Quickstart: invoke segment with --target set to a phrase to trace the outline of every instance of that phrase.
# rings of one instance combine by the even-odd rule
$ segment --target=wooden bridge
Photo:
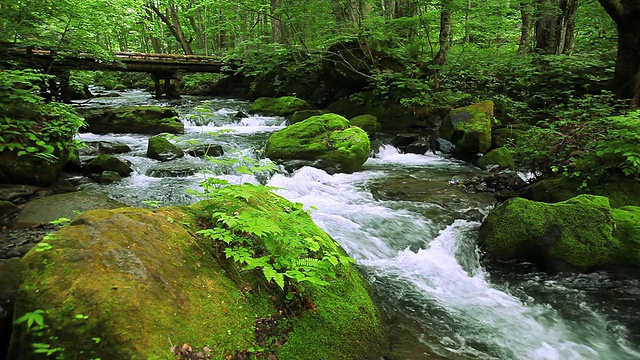
[[[155,85],[155,97],[180,98],[180,82],[184,73],[202,72],[207,73],[219,73],[229,71],[238,66],[231,64],[225,64],[218,57],[194,55],[164,54],[126,52],[114,53],[114,61],[103,61],[87,53],[70,54],[48,50],[29,48],[21,48],[14,45],[0,44],[0,61],[16,61],[27,67],[43,69],[46,73],[56,75],[59,81],[56,91],[63,101],[68,101],[69,70],[144,72],[151,74]]]

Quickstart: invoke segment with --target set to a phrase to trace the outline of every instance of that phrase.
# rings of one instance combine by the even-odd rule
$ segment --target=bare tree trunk
[[[554,54],[558,55],[566,53],[572,48],[575,23],[575,18],[579,0],[538,0],[536,31],[536,51],[545,54]]]
[[[451,37],[451,20],[452,8],[453,0],[443,0],[440,21],[439,48],[438,52],[432,61],[432,64],[439,65],[443,65],[446,61],[450,47]]]
[[[556,55],[568,53],[572,48],[574,39],[575,19],[578,6],[578,0],[560,0],[560,8],[561,12],[556,21],[555,46],[555,53]]]
[[[183,50],[186,55],[192,55],[193,53],[189,43],[186,38],[180,24],[175,4],[171,4],[167,10],[169,13],[170,18],[161,12],[157,6],[152,3],[148,3],[147,5],[162,21],[169,29],[172,34],[181,46]]]
[[[280,12],[282,3],[282,0],[271,0],[271,7],[270,9],[271,13],[272,35],[272,41],[275,43],[283,43],[285,39],[285,31]]]

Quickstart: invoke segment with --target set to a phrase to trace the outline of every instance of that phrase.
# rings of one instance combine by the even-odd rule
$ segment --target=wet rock
[[[128,163],[112,155],[108,155],[100,155],[94,159],[89,162],[85,168],[86,171],[91,174],[100,174],[104,171],[114,171],[118,173],[121,177],[126,177],[130,175],[133,171],[133,170]]]
[[[94,111],[85,115],[85,120],[87,124],[86,130],[97,134],[116,133],[138,133],[155,135],[161,133],[181,134],[184,133],[184,125],[181,121],[177,112],[173,109],[169,107],[151,106],[135,106],[122,108]]]
[[[20,210],[20,208],[12,202],[0,200],[0,226],[4,226],[9,224],[16,213],[17,214]]]
[[[491,148],[491,135],[492,123],[494,112],[494,103],[490,100],[482,102],[465,107],[452,110],[443,122],[440,128],[440,136],[445,139],[452,141],[456,146],[456,152],[462,155],[468,154],[485,153]]]
[[[179,148],[164,137],[162,136],[154,136],[149,139],[148,144],[147,153],[147,157],[161,161],[168,161],[180,158],[184,156],[184,152]]]
[[[187,162],[178,160],[174,160],[153,165],[153,166],[148,169],[147,174],[148,176],[160,178],[161,177],[184,177],[192,175],[202,169],[202,166],[191,162]]]
[[[340,164],[335,163],[320,159],[315,161],[305,160],[288,160],[281,163],[286,170],[291,173],[303,167],[307,166],[316,168],[324,171],[331,175],[342,172]]]
[[[390,144],[395,147],[398,148],[410,145],[411,144],[420,140],[420,136],[417,134],[398,134],[392,139]]]
[[[5,201],[15,202],[18,198],[26,198],[31,196],[38,191],[43,188],[31,185],[20,185],[4,184],[0,184],[0,200]]]
[[[89,194],[82,191],[51,196],[35,200],[25,204],[14,225],[16,229],[32,227],[47,223],[62,217],[73,218],[79,213],[94,209],[111,209],[127,206],[119,202],[111,199],[105,195],[99,194]]]
[[[485,175],[481,175],[470,178],[460,179],[452,181],[452,185],[470,192],[488,192],[495,193],[498,200],[504,200],[513,197],[518,196],[519,192],[528,186],[528,183],[523,180],[516,172],[508,170],[503,171]]]
[[[87,156],[105,154],[120,154],[125,153],[131,151],[131,148],[127,145],[123,143],[115,141],[89,141],[85,142],[86,146],[80,149],[80,155]]]
[[[235,115],[234,113],[234,117],[240,119],[247,118],[248,116],[248,115],[241,111],[238,111]]]
[[[340,115],[332,114],[319,115],[289,126],[272,134],[267,142],[265,154],[268,158],[278,161],[301,160],[312,161],[321,160],[340,165],[341,170],[347,172],[359,171],[370,155],[370,141],[364,130],[350,125],[349,121]]]
[[[425,142],[421,141],[417,141],[405,146],[401,146],[397,149],[404,153],[416,154],[423,155],[429,151],[431,149],[429,144]]]
[[[92,177],[93,180],[98,183],[102,183],[105,184],[117,182],[121,181],[122,179],[118,172],[112,171],[103,171],[103,172],[97,175]]]
[[[481,157],[478,161],[478,166],[483,169],[487,170],[491,167],[494,168],[490,171],[510,169],[511,170],[515,169],[515,163],[513,157],[511,153],[508,149],[504,147],[500,147],[492,150],[487,153]]]

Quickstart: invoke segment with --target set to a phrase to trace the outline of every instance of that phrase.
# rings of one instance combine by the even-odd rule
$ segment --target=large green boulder
[[[321,248],[342,251],[337,243],[315,225],[309,215],[286,200],[269,192],[238,186],[236,191],[242,194],[241,200],[231,195],[223,195],[215,201],[202,202],[189,207],[151,210],[136,208],[90,211],[78,217],[48,240],[51,248],[43,251],[30,251],[23,260],[25,265],[24,278],[17,297],[15,311],[16,319],[30,312],[39,311],[47,328],[28,332],[26,323],[15,324],[9,358],[13,360],[38,359],[34,352],[33,343],[46,343],[66,359],[172,359],[174,354],[188,354],[182,358],[276,358],[281,360],[328,359],[379,359],[384,352],[385,340],[378,311],[369,294],[368,284],[352,265],[341,267],[338,276],[325,287],[305,282],[306,304],[293,311],[283,311],[287,305],[283,295],[267,284],[261,272],[241,271],[234,264],[210,238],[203,239],[195,235],[202,225],[211,226],[211,212],[257,211],[273,221],[270,231],[276,226],[283,230],[282,238],[314,238]]]
[[[315,116],[287,127],[272,134],[266,145],[266,156],[274,160],[316,160],[321,159],[340,165],[340,169],[345,172],[352,172],[360,170],[370,153],[370,141],[365,131],[358,127],[351,126],[348,120],[338,114],[326,114],[319,116]]]
[[[478,166],[484,169],[488,169],[495,166],[499,169],[514,169],[515,165],[513,157],[511,153],[508,149],[504,147],[500,147],[492,150],[487,153],[481,157],[478,161]]]
[[[456,145],[456,152],[460,154],[465,154],[486,153],[491,147],[492,142],[491,131],[494,112],[494,103],[490,100],[482,102],[465,107],[452,110],[447,116],[441,125],[440,132],[441,137],[452,142]]]
[[[384,99],[377,96],[372,92],[363,92],[351,96],[347,98],[343,98],[332,103],[326,108],[333,113],[339,114],[347,118],[352,118],[364,114],[369,114],[376,117],[378,122],[385,131],[393,131],[402,132],[407,130],[416,121],[407,108],[398,102],[391,99]]]
[[[135,106],[97,111],[85,114],[85,120],[87,124],[86,131],[99,134],[114,133],[127,133],[156,134],[163,133],[180,134],[184,133],[184,125],[180,119],[177,111],[169,107],[153,106]]]
[[[163,136],[160,135],[152,137],[148,140],[147,157],[153,159],[161,161],[168,161],[184,157],[184,152],[179,148]]]
[[[303,100],[292,96],[285,96],[283,97],[275,98],[263,97],[256,99],[252,105],[251,112],[254,113],[260,113],[278,116],[288,116],[293,114],[297,111],[307,110],[311,110],[311,106]]]
[[[553,270],[566,271],[584,271],[602,268],[614,268],[619,266],[640,268],[640,237],[639,208],[634,207],[612,210],[606,197],[584,194],[565,201],[553,204],[532,201],[521,198],[512,198],[497,206],[487,217],[481,227],[479,237],[481,247],[488,258],[506,261],[511,260],[529,261]]]

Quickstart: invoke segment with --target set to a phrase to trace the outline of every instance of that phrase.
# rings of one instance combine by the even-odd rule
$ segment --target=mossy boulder
[[[184,152],[179,148],[163,136],[155,136],[148,139],[147,157],[153,159],[161,161],[168,161],[180,158],[184,156]]]
[[[121,177],[126,177],[130,175],[133,171],[133,170],[128,163],[112,155],[104,154],[95,158],[88,163],[85,168],[85,171],[91,174],[99,174],[105,171],[114,171],[118,173]]]
[[[85,120],[87,124],[86,131],[99,134],[114,133],[134,133],[149,134],[153,135],[161,133],[181,134],[184,133],[184,125],[180,119],[177,111],[169,107],[153,106],[135,106],[91,112],[85,115]]]
[[[365,131],[358,127],[351,126],[348,120],[338,114],[326,114],[319,116],[315,116],[287,127],[272,134],[267,142],[265,155],[274,160],[316,160],[321,159],[340,165],[341,170],[345,172],[352,172],[360,170],[370,153],[370,141]]]
[[[305,101],[296,97],[290,96],[286,96],[282,97],[276,98],[263,97],[256,99],[252,105],[251,110],[252,113],[260,113],[278,116],[288,116],[293,114],[297,111],[306,110],[311,110],[311,106]]]
[[[514,169],[515,165],[513,157],[511,153],[508,149],[504,147],[499,147],[501,148],[494,149],[490,151],[481,157],[478,161],[478,166],[484,169],[487,169],[495,166],[499,169]]]
[[[440,132],[441,137],[452,142],[456,145],[456,153],[462,154],[486,153],[491,147],[492,141],[491,130],[494,113],[494,103],[490,100],[482,102],[465,107],[452,110],[447,116],[441,125]]]
[[[376,137],[376,133],[380,132],[382,129],[382,127],[375,116],[367,114],[363,115],[360,115],[350,119],[351,125],[359,127],[365,131],[368,135],[370,139],[374,139]]]
[[[289,123],[292,124],[300,122],[305,120],[311,117],[316,116],[322,115],[328,113],[328,111],[324,110],[299,110],[301,111],[296,111],[291,117],[289,120]]]
[[[43,337],[51,346],[64,348],[64,358],[141,359],[173,359],[168,342],[180,347],[185,344],[213,359],[255,355],[255,348],[265,347],[279,359],[379,359],[384,352],[385,341],[378,312],[368,293],[368,285],[353,266],[343,268],[339,277],[324,287],[308,283],[305,287],[313,308],[281,314],[282,301],[266,283],[261,273],[241,272],[232,266],[210,241],[196,237],[197,226],[211,220],[210,211],[262,211],[286,232],[283,236],[311,237],[318,240],[323,248],[340,250],[339,245],[313,223],[309,215],[299,210],[292,220],[293,203],[266,191],[252,192],[251,188],[238,187],[249,199],[236,206],[235,199],[230,197],[181,208],[164,208],[153,211],[136,208],[91,211],[81,215],[55,234],[50,242],[53,248],[42,252],[30,251],[23,260],[27,270],[16,301],[16,317],[41,308],[46,325]],[[25,331],[25,323],[14,326],[10,357],[15,360],[34,359],[32,343],[39,340]],[[266,323],[275,323],[273,337],[259,339],[265,333],[257,331]],[[269,345],[260,345],[265,339]]]
[[[532,200],[552,203],[566,200],[575,196],[586,193],[608,197],[612,208],[618,208],[624,206],[640,206],[640,182],[630,177],[619,174],[613,175],[604,181],[598,182],[587,182],[585,188],[582,181],[575,179],[563,176],[541,180],[530,185],[522,194],[523,197]]]
[[[621,266],[632,266],[640,269],[640,230],[638,208],[633,207],[613,211],[606,197],[584,194],[565,201],[553,204],[532,201],[521,198],[512,198],[497,206],[487,217],[481,227],[479,237],[481,247],[489,258],[500,260],[520,260],[533,262],[553,270],[578,272],[594,269]]]
[[[398,102],[391,99],[381,99],[371,92],[364,92],[355,94],[349,97],[338,100],[330,104],[326,109],[333,113],[339,114],[347,118],[352,118],[364,114],[369,114],[376,117],[382,128],[386,131],[396,131],[400,132],[408,130],[410,126],[414,123],[414,119],[408,109]]]

